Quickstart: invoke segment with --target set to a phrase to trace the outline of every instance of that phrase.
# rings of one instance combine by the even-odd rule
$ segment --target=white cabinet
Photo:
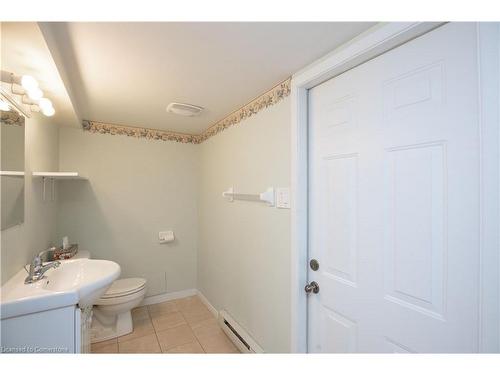
[[[82,353],[89,352],[90,344],[88,330],[90,328],[91,310],[89,309],[83,311],[75,305],[46,311],[18,316],[1,320],[1,342],[0,344],[2,353]]]

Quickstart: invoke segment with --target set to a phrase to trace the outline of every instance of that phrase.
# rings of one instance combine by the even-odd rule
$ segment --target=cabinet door
[[[63,308],[15,317],[1,320],[1,345],[3,353],[75,353],[75,305]]]

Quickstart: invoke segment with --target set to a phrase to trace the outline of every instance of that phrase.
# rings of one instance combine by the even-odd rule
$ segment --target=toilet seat
[[[146,280],[142,278],[128,278],[124,279],[121,279],[114,281],[105,293],[95,304],[98,305],[106,305],[112,303],[119,303],[118,300],[128,299],[125,297],[135,297],[132,295],[138,294],[144,290],[146,284]]]

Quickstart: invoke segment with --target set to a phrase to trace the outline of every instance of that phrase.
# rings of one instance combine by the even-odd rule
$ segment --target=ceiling
[[[72,97],[76,111],[82,119],[197,134],[288,77],[295,72],[371,27],[374,23],[183,23],[40,23],[41,28],[52,52],[58,54],[56,61]],[[166,106],[173,101],[195,104],[205,108],[201,115],[194,117],[181,117],[166,112]]]
[[[19,75],[31,75],[36,78],[45,96],[53,102],[56,113],[52,118],[53,122],[60,126],[64,125],[79,126],[79,121],[75,114],[73,107],[57,68],[42,34],[37,24],[33,22],[19,23],[21,22],[2,22],[0,31],[1,56],[0,63],[1,69]],[[10,85],[5,85],[1,85],[10,91]],[[34,116],[42,116],[41,114],[35,113]]]

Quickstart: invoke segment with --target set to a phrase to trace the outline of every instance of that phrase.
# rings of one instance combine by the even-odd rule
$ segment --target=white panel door
[[[308,270],[309,281],[318,281],[320,292],[308,296],[308,348],[310,352],[474,352],[478,350],[479,179],[478,114],[476,31],[474,24],[447,24],[326,82],[309,91],[309,258],[319,260],[319,270]]]

